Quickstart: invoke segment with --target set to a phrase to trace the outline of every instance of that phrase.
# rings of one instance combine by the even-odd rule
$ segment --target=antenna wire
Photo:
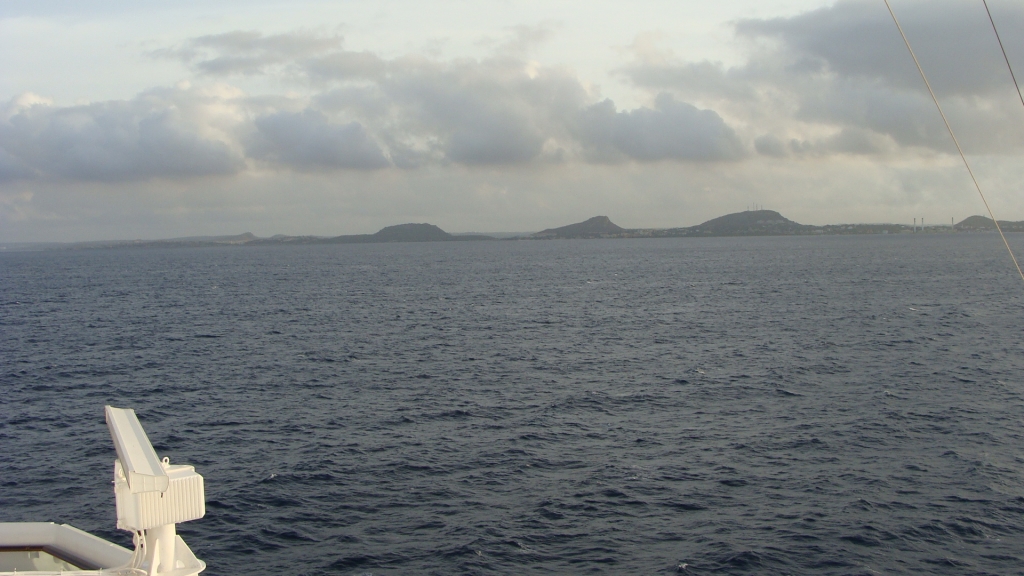
[[[1024,274],[994,214],[954,133],[928,80],[897,18],[890,5],[888,0],[884,1],[897,27],[933,100],[954,143],[989,214],[1014,264],[1023,282]],[[1024,96],[1021,101],[1024,102]]]
[[[987,0],[982,0],[997,40],[998,42],[1017,92],[1023,106],[1024,104],[1024,95],[1021,94],[1021,90],[1011,66],[1006,52],[995,24],[987,3]]]

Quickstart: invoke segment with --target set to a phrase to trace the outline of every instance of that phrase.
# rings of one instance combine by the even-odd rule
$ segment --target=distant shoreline
[[[258,237],[248,232],[236,235],[187,237],[156,240],[127,240],[68,242],[24,242],[0,243],[0,251],[16,252],[25,251],[68,250],[122,248],[192,248],[222,246],[239,246],[432,242],[501,241],[585,239],[793,236],[815,236],[897,234],[936,234],[984,232],[995,232],[992,220],[981,216],[972,216],[954,225],[915,226],[902,224],[838,224],[818,226],[795,223],[772,210],[752,210],[725,215],[691,227],[626,229],[616,226],[607,216],[598,216],[582,222],[535,233],[508,234],[449,233],[432,224],[401,224],[387,227],[374,234],[346,235],[332,237],[275,235],[267,238]],[[999,221],[1004,232],[1024,232],[1024,222]]]

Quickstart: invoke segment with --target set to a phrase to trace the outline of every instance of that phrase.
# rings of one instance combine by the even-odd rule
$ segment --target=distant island
[[[800,224],[786,218],[774,210],[750,210],[725,215],[691,227],[656,229],[626,229],[615,225],[607,216],[597,216],[583,222],[546,230],[527,236],[532,239],[638,238],[753,236],[828,235],[877,234],[969,232],[995,230],[992,220],[981,216],[973,216],[953,226],[915,226],[896,224],[849,224],[816,226]],[[999,221],[1003,231],[1024,231],[1024,222]]]
[[[255,239],[254,244],[355,244],[378,243],[411,242],[464,241],[483,240],[494,240],[493,237],[481,235],[451,235],[435,225],[424,223],[409,223],[385,227],[375,234],[346,235],[334,237],[294,236],[279,235],[264,239]]]
[[[995,231],[996,229],[991,218],[980,216],[970,216],[954,226],[959,231]],[[999,220],[999,226],[1005,232],[1024,232],[1024,221],[1009,221]]]
[[[576,238],[621,237],[629,235],[632,231],[620,227],[611,222],[607,216],[596,216],[583,222],[552,229],[547,229],[531,235],[530,238],[537,239]]]
[[[606,216],[595,216],[585,221],[535,233],[506,237],[501,240],[547,240],[570,239],[754,236],[829,235],[976,232],[995,231],[992,219],[981,216],[972,216],[952,226],[912,226],[900,224],[853,224],[816,226],[797,223],[772,210],[749,210],[722,216],[691,227],[652,229],[626,229],[615,224]],[[470,241],[498,241],[497,237],[481,234],[451,234],[430,223],[408,223],[386,227],[373,234],[345,235],[332,237],[276,235],[268,238],[260,238],[248,232],[229,236],[202,236],[155,240],[111,241],[67,243],[24,243],[0,245],[0,250],[82,249],[129,247],[147,248],[308,244],[353,244]],[[1024,221],[998,221],[1004,232],[1024,232]]]

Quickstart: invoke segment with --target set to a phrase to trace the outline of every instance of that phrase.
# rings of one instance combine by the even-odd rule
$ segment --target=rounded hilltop
[[[623,234],[629,231],[613,224],[607,216],[595,216],[583,222],[546,230],[534,234],[530,237],[539,239],[548,238],[585,238],[612,237]]]
[[[809,229],[814,227],[799,224],[786,218],[776,211],[772,210],[751,210],[726,215],[707,221],[690,229],[690,235],[729,236],[756,235],[785,235],[805,233]]]
[[[381,242],[406,242],[429,241],[446,241],[452,239],[452,235],[446,232],[437,226],[429,223],[408,223],[385,227],[372,235],[374,241]]]

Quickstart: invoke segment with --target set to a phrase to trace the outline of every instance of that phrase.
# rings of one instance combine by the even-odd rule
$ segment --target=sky
[[[362,2],[5,0],[0,8],[0,242],[142,239],[240,233],[330,236],[373,232],[391,224],[428,221],[450,232],[534,231],[605,215],[627,229],[687,226],[758,204],[801,223],[946,223],[985,211],[882,0],[647,1],[388,1]],[[980,0],[890,0],[999,219],[1024,220],[1024,111]],[[989,5],[1017,75],[1024,76],[1024,2],[991,0]]]

